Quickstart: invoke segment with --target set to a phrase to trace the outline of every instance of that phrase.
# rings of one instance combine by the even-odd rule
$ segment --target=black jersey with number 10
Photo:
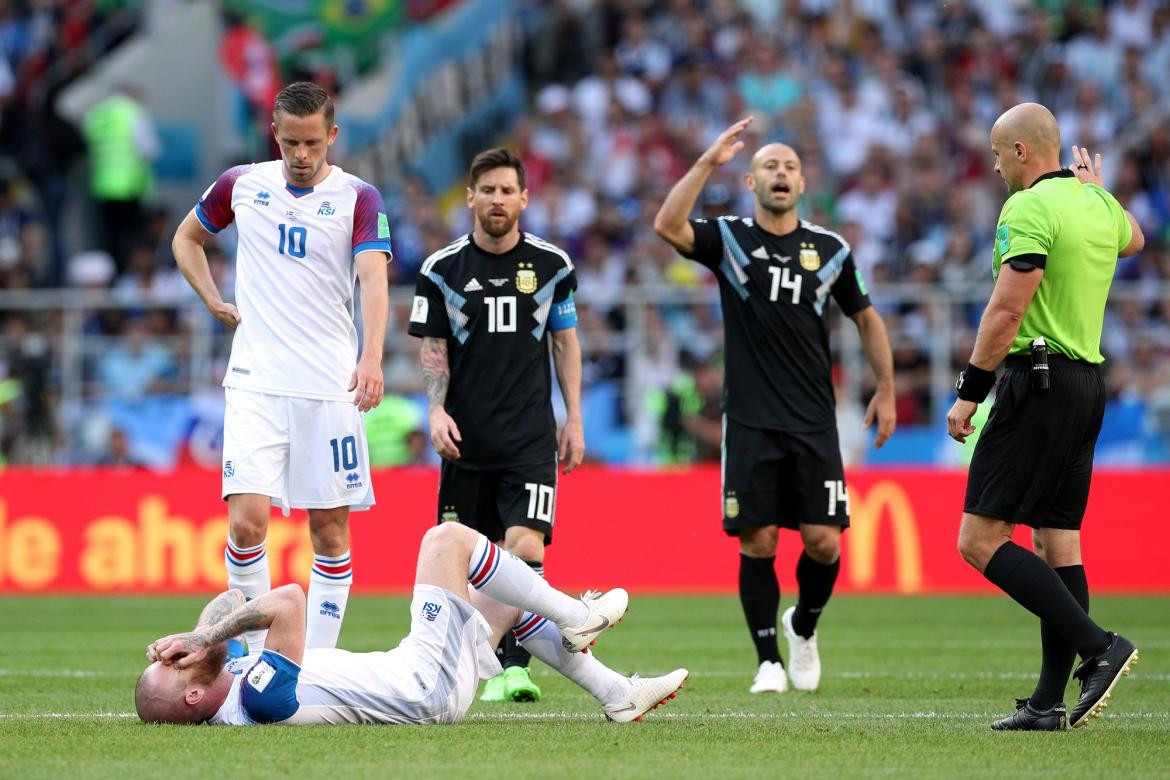
[[[730,420],[757,428],[796,432],[821,431],[836,425],[826,308],[830,293],[848,317],[872,305],[856,267],[848,243],[837,234],[802,220],[797,229],[786,235],[775,235],[759,227],[753,219],[728,216],[712,220],[691,220],[695,235],[693,259],[714,271],[720,287],[725,333],[725,373],[724,410]]]
[[[451,376],[445,406],[461,433],[459,466],[468,468],[489,469],[545,462],[556,450],[555,420],[552,407],[548,332],[575,321],[573,293],[577,282],[571,261],[561,249],[531,234],[522,233],[520,242],[510,251],[496,255],[480,249],[468,234],[427,258],[420,270],[408,328],[411,336],[446,338]]]

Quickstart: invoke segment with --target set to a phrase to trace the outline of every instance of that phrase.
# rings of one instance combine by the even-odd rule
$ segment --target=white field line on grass
[[[90,670],[83,670],[65,669],[61,670],[43,669],[24,670],[14,669],[0,669],[0,677],[33,678],[89,678],[123,676],[119,675],[105,674]]]
[[[668,719],[703,721],[708,720],[760,720],[783,719],[909,720],[984,719],[1002,716],[1002,712],[947,712],[925,711],[890,712],[835,712],[820,710],[816,711],[801,711],[694,713],[672,711],[656,712],[647,715],[653,720]],[[551,711],[538,713],[527,712],[472,713],[463,719],[464,723],[492,722],[506,720],[529,721],[601,721],[604,717],[599,713]],[[137,714],[129,712],[54,712],[10,713],[0,712],[0,720],[34,720],[45,719],[74,720],[101,719],[135,719]],[[1140,712],[1119,712],[1114,715],[1117,719],[1170,720],[1170,712]]]
[[[824,678],[859,679],[928,680],[1034,680],[1037,674],[1033,672],[918,672],[852,671],[825,671]],[[79,669],[36,669],[28,670],[0,668],[0,678],[123,678],[126,674]],[[697,679],[708,678],[738,678],[747,676],[749,671],[714,670],[708,671],[692,670],[692,677]],[[1165,682],[1170,681],[1170,673],[1144,673],[1136,668],[1129,679],[1135,681],[1146,681]],[[550,670],[542,670],[536,676],[555,677],[555,673]]]
[[[917,672],[847,671],[825,671],[822,678],[897,680],[1036,680],[1037,672]],[[691,679],[716,678],[749,678],[754,672],[749,669],[742,671],[719,670],[705,671],[691,669]],[[1135,669],[1127,679],[1162,682],[1170,681],[1170,673],[1143,673]],[[542,669],[540,676],[554,677],[556,673],[551,671],[546,672]]]

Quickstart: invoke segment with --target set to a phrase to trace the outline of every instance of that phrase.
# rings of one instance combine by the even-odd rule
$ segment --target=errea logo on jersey
[[[256,194],[254,201],[254,205],[268,206],[270,203],[271,196],[269,192],[262,190]]]
[[[351,472],[346,475],[346,489],[362,488],[362,483],[359,474],[355,472]]]

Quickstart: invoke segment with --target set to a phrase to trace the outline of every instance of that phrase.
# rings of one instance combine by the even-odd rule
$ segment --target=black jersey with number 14
[[[759,227],[753,219],[728,216],[712,220],[690,220],[696,234],[693,259],[714,271],[720,287],[725,333],[725,376],[724,409],[729,419],[757,428],[796,432],[821,431],[836,425],[826,308],[830,294],[849,317],[871,305],[847,242],[835,233],[803,220],[794,232],[778,236]]]
[[[556,451],[555,421],[552,406],[548,332],[575,325],[575,274],[569,257],[557,247],[531,234],[522,233],[520,242],[510,251],[496,255],[480,249],[469,234],[430,256],[420,269],[408,330],[412,336],[445,338],[451,376],[445,406],[461,433],[459,466],[484,470],[546,462]]]

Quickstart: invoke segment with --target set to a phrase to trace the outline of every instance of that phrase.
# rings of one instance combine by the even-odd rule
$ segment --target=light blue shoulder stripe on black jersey
[[[750,264],[750,260],[735,239],[726,221],[720,218],[717,223],[723,239],[724,249],[724,258],[719,267],[725,277],[742,299],[746,300],[750,296],[745,286],[748,278],[743,268]]]
[[[534,301],[539,305],[533,315],[537,322],[536,327],[531,331],[534,338],[539,341],[543,336],[546,327],[556,285],[572,271],[571,264],[559,270],[555,276],[533,295]]]
[[[460,344],[464,344],[469,335],[466,325],[469,317],[462,311],[462,307],[466,303],[466,299],[449,287],[442,276],[432,270],[425,270],[422,274],[435,284],[443,295],[452,333]]]
[[[841,273],[844,262],[850,251],[848,245],[841,248],[816,274],[821,283],[815,288],[816,300],[813,307],[819,316],[823,311],[830,289]]]

